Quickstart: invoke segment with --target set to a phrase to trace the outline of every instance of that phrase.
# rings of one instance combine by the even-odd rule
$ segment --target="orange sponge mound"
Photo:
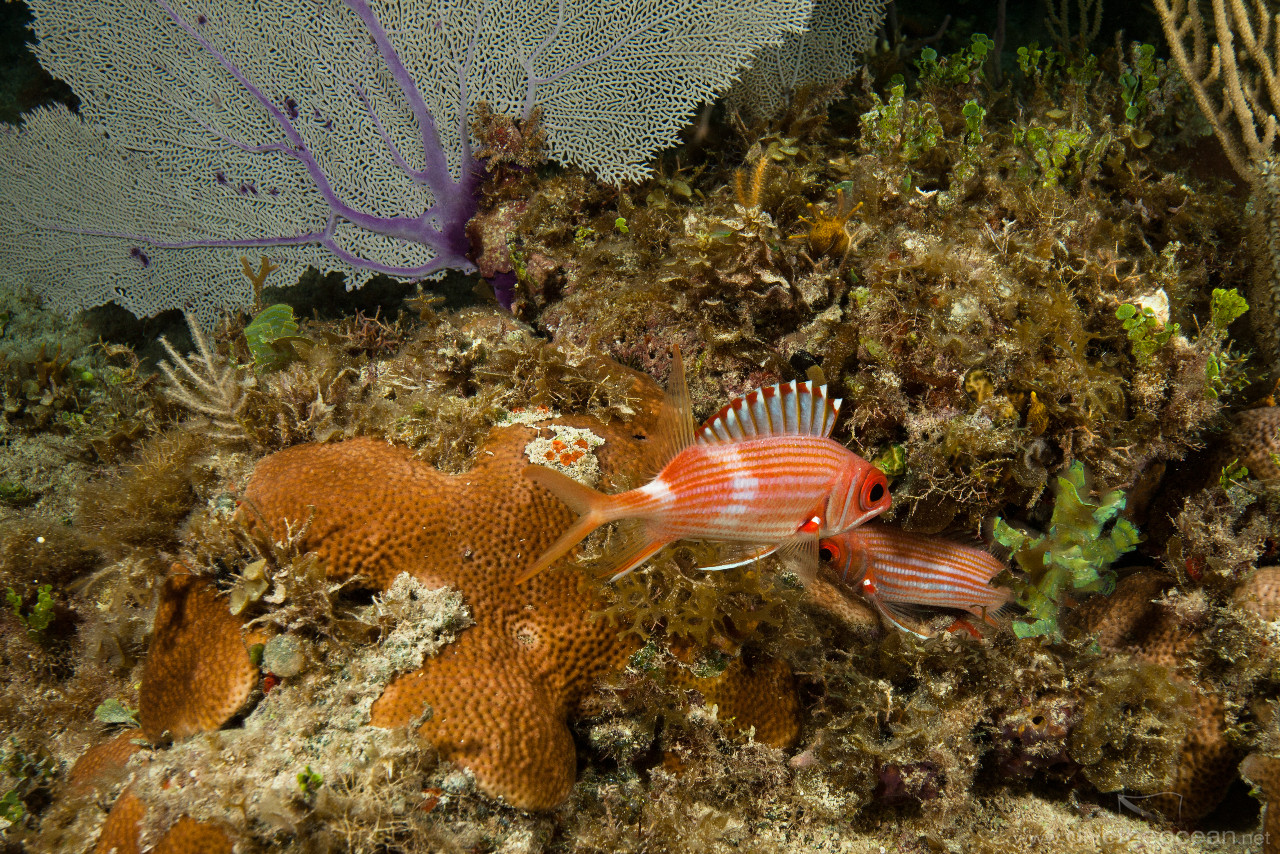
[[[147,813],[147,806],[130,788],[121,793],[105,821],[93,854],[141,854],[142,850],[139,839],[142,825]],[[226,833],[216,825],[199,821],[183,815],[171,826],[154,846],[148,849],[151,854],[233,854],[233,843]]]
[[[416,672],[395,678],[372,708],[372,724],[384,727],[415,725],[443,756],[472,770],[480,790],[526,809],[552,809],[565,799],[575,779],[576,755],[567,720],[580,714],[599,680],[621,666],[637,646],[607,621],[590,618],[606,607],[595,583],[570,567],[557,567],[517,586],[514,579],[574,521],[575,515],[552,495],[523,476],[527,446],[545,432],[537,427],[511,426],[492,430],[469,472],[453,476],[413,460],[407,450],[368,438],[292,447],[260,461],[246,489],[242,514],[249,526],[266,526],[273,534],[311,519],[300,547],[318,553],[332,576],[345,579],[357,573],[383,589],[404,571],[430,587],[449,586],[462,591],[475,624]],[[605,441],[595,453],[606,484],[656,468],[652,440],[663,398],[651,380],[636,380],[633,420],[605,424],[585,416],[557,419],[555,424],[587,429]],[[755,725],[784,741],[795,738],[796,703],[786,666],[777,664],[738,674],[721,689],[743,728]]]
[[[113,737],[90,748],[76,761],[68,774],[68,786],[75,791],[82,791],[92,788],[99,788],[123,779],[126,765],[130,757],[140,749],[141,732],[130,728]]]
[[[151,643],[142,678],[139,695],[139,719],[145,736],[155,744],[167,736],[177,740],[222,726],[247,702],[258,675],[241,637],[241,627],[210,581],[185,572],[179,564],[166,580],[160,596]]]

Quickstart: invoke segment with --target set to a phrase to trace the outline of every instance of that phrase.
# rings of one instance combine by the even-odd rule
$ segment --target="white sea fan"
[[[728,106],[752,119],[766,120],[780,113],[789,103],[797,88],[806,85],[822,86],[840,82],[852,76],[860,66],[861,57],[870,48],[887,9],[888,0],[816,0],[807,30],[787,35],[780,44],[761,48],[752,64],[730,90],[727,99]]]
[[[475,179],[467,120],[478,100],[517,118],[540,106],[551,156],[587,167],[612,182],[641,178],[646,158],[670,143],[696,105],[726,87],[755,50],[803,27],[812,0],[268,0],[31,0],[38,59],[55,76],[68,82],[82,101],[79,117],[64,108],[41,109],[26,117],[23,129],[0,129],[0,247],[7,279],[32,286],[53,308],[67,312],[115,301],[140,317],[180,306],[208,325],[220,308],[248,305],[251,289],[240,273],[239,257],[265,255],[282,268],[281,280],[294,281],[307,266],[344,272],[353,288],[378,271],[414,280],[470,265],[464,227],[475,208]]]

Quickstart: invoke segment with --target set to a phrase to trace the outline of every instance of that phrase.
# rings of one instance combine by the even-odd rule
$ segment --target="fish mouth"
[[[832,537],[861,525],[882,514],[888,508],[878,508],[866,512],[856,517],[850,524],[838,531],[825,534],[824,537]]]

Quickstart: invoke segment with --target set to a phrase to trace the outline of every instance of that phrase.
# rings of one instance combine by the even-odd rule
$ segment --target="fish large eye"
[[[835,558],[835,552],[832,547],[824,543],[819,546],[819,555],[821,560],[829,562]]]
[[[867,480],[862,487],[861,502],[863,508],[868,510],[880,505],[888,500],[888,482],[882,473],[876,470]]]

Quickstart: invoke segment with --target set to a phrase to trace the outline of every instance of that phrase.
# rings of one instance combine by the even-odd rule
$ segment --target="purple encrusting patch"
[[[495,274],[488,280],[492,288],[497,301],[504,310],[510,311],[513,301],[517,278],[513,272],[500,272]]]
[[[299,112],[297,102],[291,97],[286,96],[284,103],[285,109],[287,114],[291,120],[296,120],[299,116]]]
[[[203,14],[197,14],[197,24],[202,26],[208,23],[208,18]]]
[[[130,250],[130,256],[139,262],[144,269],[150,266],[150,257],[138,247],[132,247]]]
[[[228,185],[229,182],[224,172],[220,170],[215,172],[215,178],[218,184],[223,185]]]

